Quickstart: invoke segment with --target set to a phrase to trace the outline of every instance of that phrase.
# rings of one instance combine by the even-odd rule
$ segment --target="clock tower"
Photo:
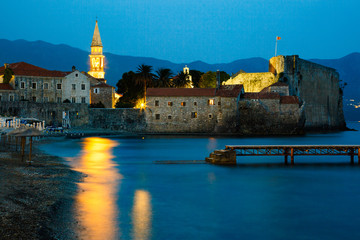
[[[104,60],[105,56],[103,54],[103,47],[99,31],[98,24],[97,19],[95,27],[92,41],[91,46],[91,54],[89,55],[90,59],[90,71],[87,73],[89,74],[95,78],[102,79],[104,79],[105,72],[104,71]]]

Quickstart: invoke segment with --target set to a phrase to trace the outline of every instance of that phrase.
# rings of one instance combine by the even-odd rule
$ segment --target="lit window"
[[[72,84],[72,90],[76,90],[76,84]]]
[[[25,82],[22,81],[20,84],[20,88],[23,89],[25,88]]]
[[[85,84],[81,84],[81,90],[85,90]]]
[[[160,114],[155,114],[155,119],[158,120],[160,119]]]
[[[215,105],[215,103],[214,99],[209,99],[208,101],[208,105]]]
[[[174,104],[172,102],[168,102],[168,106],[172,107],[171,106]]]
[[[59,90],[63,89],[62,88],[61,84],[57,84],[57,89]]]
[[[186,102],[181,102],[181,106],[184,106],[182,107],[186,106]]]
[[[159,101],[157,100],[155,100],[155,106],[159,106]]]
[[[192,112],[191,114],[191,118],[197,118],[197,112]]]
[[[49,84],[48,83],[44,83],[43,87],[44,89],[48,89],[49,88]]]
[[[34,81],[34,83],[32,83],[32,89],[37,89],[37,85]]]

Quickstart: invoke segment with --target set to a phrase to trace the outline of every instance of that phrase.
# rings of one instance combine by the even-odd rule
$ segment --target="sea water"
[[[71,167],[87,175],[79,185],[79,190],[75,198],[74,214],[82,229],[78,234],[84,239],[223,239],[360,239],[359,223],[360,215],[360,167],[356,164],[351,167],[349,156],[295,157],[295,166],[283,166],[284,157],[237,157],[238,165],[233,167],[212,165],[203,163],[177,164],[187,160],[204,160],[214,149],[223,149],[225,145],[336,144],[360,144],[360,131],[348,131],[324,134],[308,134],[304,136],[288,137],[253,137],[249,138],[170,136],[147,136],[110,138],[94,137],[77,140],[66,140],[40,146],[44,151],[64,158]],[[360,123],[349,123],[348,127],[360,129]]]

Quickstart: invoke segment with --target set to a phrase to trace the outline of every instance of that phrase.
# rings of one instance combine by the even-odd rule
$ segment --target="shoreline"
[[[72,170],[71,167],[66,165],[60,157],[52,156],[45,153],[34,147],[32,166],[28,166],[26,162],[21,162],[18,152],[0,152],[0,199],[1,203],[0,208],[0,233],[1,239],[80,239],[76,234],[76,230],[80,227],[74,218],[75,214],[73,209],[74,197],[78,189],[77,184],[84,177],[82,173]]]

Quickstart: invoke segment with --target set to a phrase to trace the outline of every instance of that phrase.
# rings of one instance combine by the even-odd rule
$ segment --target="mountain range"
[[[89,52],[63,44],[56,45],[42,41],[34,41],[18,40],[12,41],[4,39],[0,39],[0,63],[11,63],[23,61],[31,64],[51,70],[71,71],[72,65],[81,71],[88,71],[90,67],[89,64]],[[243,70],[246,72],[268,72],[268,60],[258,57],[245,59],[241,59],[228,63],[209,64],[201,61],[196,61],[188,63],[175,63],[165,60],[147,57],[138,57],[118,55],[105,52],[105,68],[107,83],[114,86],[122,77],[123,73],[131,70],[135,72],[140,64],[145,64],[153,66],[154,70],[161,68],[169,68],[176,74],[186,65],[191,69],[198,70],[203,72],[221,70],[230,74]],[[356,109],[355,105],[360,105],[360,92],[359,88],[360,80],[360,53],[353,53],[338,59],[309,59],[313,62],[336,69],[340,75],[340,79],[347,84],[344,90],[344,111],[347,120],[360,120],[360,107]]]

